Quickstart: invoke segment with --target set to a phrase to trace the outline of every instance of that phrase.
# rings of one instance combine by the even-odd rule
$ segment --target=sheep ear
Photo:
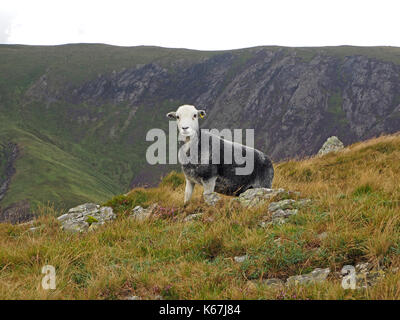
[[[168,112],[166,116],[171,119],[176,119],[176,112]]]
[[[198,110],[198,116],[199,114],[200,118],[204,118],[204,117],[206,114],[207,113],[203,110]]]

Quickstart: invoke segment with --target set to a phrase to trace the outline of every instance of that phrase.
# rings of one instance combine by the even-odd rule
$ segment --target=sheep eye
[[[179,116],[175,117],[178,119],[179,119]]]
[[[194,117],[195,118],[198,116],[195,114]]]

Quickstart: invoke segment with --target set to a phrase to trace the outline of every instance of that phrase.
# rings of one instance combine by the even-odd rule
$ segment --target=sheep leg
[[[220,200],[220,197],[214,192],[216,180],[217,178],[217,176],[206,181],[202,181],[203,187],[204,189],[203,196],[206,203],[213,206]]]
[[[194,189],[195,183],[187,179],[186,180],[185,192],[184,199],[184,204],[185,204],[190,200]]]
[[[203,180],[202,183],[204,190],[203,195],[205,195],[210,194],[214,192],[215,185],[217,177],[213,177],[213,178],[207,180]]]

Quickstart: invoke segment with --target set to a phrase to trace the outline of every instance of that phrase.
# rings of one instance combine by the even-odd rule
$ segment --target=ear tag
[[[204,114],[203,116],[201,113],[199,114],[201,118],[204,118]]]

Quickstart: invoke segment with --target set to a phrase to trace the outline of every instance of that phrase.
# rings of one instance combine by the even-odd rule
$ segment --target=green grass
[[[3,208],[22,199],[29,199],[34,207],[40,203],[55,203],[60,208],[66,208],[69,206],[89,201],[96,201],[100,202],[105,200],[114,194],[121,192],[121,188],[113,181],[107,177],[99,173],[92,167],[80,159],[64,151],[53,144],[19,128],[8,121],[8,127],[3,126],[0,130],[0,137],[2,141],[11,141],[18,144],[20,149],[20,155],[15,163],[16,173],[13,177],[11,185],[4,199],[1,204]]]

